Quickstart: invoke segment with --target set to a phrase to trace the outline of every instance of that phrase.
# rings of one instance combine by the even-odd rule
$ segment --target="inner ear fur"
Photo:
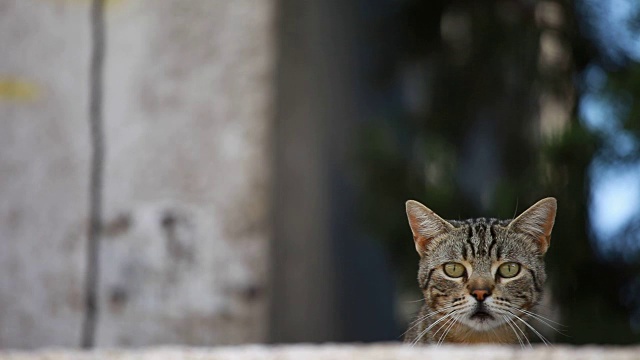
[[[545,254],[550,244],[551,236],[556,214],[557,206],[556,198],[548,197],[537,202],[512,221],[508,226],[511,231],[521,233],[533,239],[538,244],[541,254]]]
[[[422,204],[413,200],[406,201],[406,210],[409,223],[413,236],[416,250],[421,257],[425,255],[434,240],[443,236],[450,232],[454,227],[449,223],[441,218],[434,212]]]

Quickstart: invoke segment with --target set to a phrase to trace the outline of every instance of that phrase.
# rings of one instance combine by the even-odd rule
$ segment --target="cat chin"
[[[491,316],[485,317],[481,317],[470,315],[462,319],[461,318],[461,322],[468,327],[476,331],[486,331],[491,330],[498,327],[504,323]]]

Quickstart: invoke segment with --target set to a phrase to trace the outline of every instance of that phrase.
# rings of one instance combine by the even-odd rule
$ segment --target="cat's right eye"
[[[462,264],[451,262],[453,263],[448,263],[444,265],[444,270],[445,274],[451,277],[456,278],[463,276],[465,272],[465,268]]]
[[[498,272],[501,277],[506,278],[511,278],[516,276],[520,271],[520,264],[513,262],[503,263],[498,269]]]

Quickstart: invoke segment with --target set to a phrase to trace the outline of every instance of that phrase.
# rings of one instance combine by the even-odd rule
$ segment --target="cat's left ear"
[[[551,232],[554,224],[557,206],[557,202],[555,198],[549,197],[539,201],[521,214],[508,225],[509,230],[527,235],[536,241],[539,247],[541,254],[545,254],[550,244],[551,236]]]
[[[406,212],[413,235],[416,250],[421,257],[428,253],[430,249],[437,240],[446,235],[455,227],[441,218],[431,210],[422,204],[413,200],[406,201]]]

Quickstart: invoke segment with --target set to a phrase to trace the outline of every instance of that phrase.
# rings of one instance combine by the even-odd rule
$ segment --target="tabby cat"
[[[420,256],[418,282],[424,297],[424,302],[418,315],[405,334],[405,342],[414,344],[419,343],[519,343],[523,346],[528,340],[526,333],[529,329],[546,341],[526,320],[533,317],[545,323],[546,319],[533,312],[532,308],[540,301],[545,277],[544,262],[543,258],[550,244],[550,237],[556,214],[556,199],[545,197],[513,220],[503,220],[479,218],[460,221],[445,221],[431,210],[418,202],[409,199],[406,204],[407,215],[412,232],[416,249]]]

